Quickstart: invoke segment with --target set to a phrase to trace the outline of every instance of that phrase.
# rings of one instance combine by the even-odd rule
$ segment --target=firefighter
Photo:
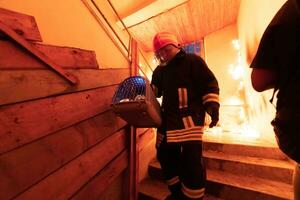
[[[206,178],[205,171],[205,167],[202,160],[202,139],[204,128],[205,111],[209,114],[211,118],[210,128],[215,126],[219,119],[219,89],[217,80],[202,58],[194,54],[188,54],[179,47],[176,36],[167,32],[160,32],[155,35],[153,41],[153,47],[156,57],[161,63],[153,72],[151,84],[155,94],[158,97],[163,97],[161,108],[163,122],[157,131],[157,141],[156,145],[157,151],[157,158],[160,163],[171,194],[166,198],[175,200],[188,199],[203,199],[205,191],[205,182]]]

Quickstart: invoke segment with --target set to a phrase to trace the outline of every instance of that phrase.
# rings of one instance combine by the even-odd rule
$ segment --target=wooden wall
[[[69,59],[73,67],[61,65],[63,69],[77,77],[79,81],[79,85],[72,85],[61,76],[42,63],[6,35],[1,34],[0,39],[0,52],[5,52],[0,55],[0,199],[72,199],[127,199],[128,187],[128,171],[129,155],[128,142],[129,136],[128,125],[111,111],[110,106],[112,97],[119,83],[129,76],[129,67],[98,70],[95,66],[97,62],[92,52],[76,48],[77,54],[83,55],[79,61],[77,56],[68,56],[74,51],[73,47],[54,47],[56,51],[50,50],[53,46],[35,44],[41,49],[49,48],[43,52],[51,59],[66,58],[59,60],[63,62]],[[10,15],[6,21],[8,25],[23,37],[32,41],[40,41],[41,37],[33,17],[20,14]],[[153,129],[139,129],[141,149],[153,135]],[[113,196],[109,197],[111,191],[115,191]],[[81,62],[88,57],[86,64]],[[12,50],[7,52],[8,46]],[[59,55],[57,58],[52,54]]]

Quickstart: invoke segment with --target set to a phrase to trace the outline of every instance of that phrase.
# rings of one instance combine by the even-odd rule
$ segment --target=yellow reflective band
[[[171,143],[172,142],[176,142],[193,141],[202,141],[202,139],[204,128],[203,126],[196,126],[194,127],[185,129],[181,129],[177,130],[167,131],[167,142]]]
[[[167,131],[167,135],[182,135],[184,133],[196,132],[197,130],[199,133],[203,133],[204,131],[204,126],[194,126],[194,127],[183,129],[179,129]]]
[[[187,117],[182,118],[184,125],[185,129],[186,128],[194,127],[195,126],[193,120],[191,116],[187,116]]]
[[[177,139],[179,138],[175,138],[169,139],[168,137],[168,143],[175,143],[178,142],[176,143],[180,142],[195,141],[202,141],[202,138],[196,137],[195,138],[191,137],[189,138],[183,138]]]
[[[188,103],[187,89],[185,88],[178,88],[179,105],[180,110],[182,108],[184,108],[188,106],[188,105],[187,101]]]
[[[194,130],[187,132],[174,133],[168,134],[167,132],[167,137],[178,137],[188,135],[203,134],[203,132],[201,132],[198,130]]]
[[[210,93],[208,94],[207,94],[202,97],[203,103],[210,102],[215,102],[219,103],[219,95],[214,93]]]
[[[182,191],[184,194],[185,195],[190,198],[194,198],[194,199],[203,197],[205,192],[205,188],[197,189],[191,189],[187,188],[182,182]]]
[[[167,137],[167,142],[176,142],[191,141],[202,141],[202,138],[203,134],[195,134],[191,135],[187,135],[174,137]]]
[[[168,139],[173,138],[179,138],[194,137],[202,137],[203,134],[201,133],[186,133],[188,134],[178,135],[174,135],[176,136],[170,135],[168,135]]]
[[[183,122],[185,128],[187,128],[191,127],[187,117],[183,117],[185,118],[182,118]]]
[[[183,90],[183,107],[187,107],[188,105],[188,101],[187,90],[185,87]]]
[[[173,185],[179,182],[179,178],[180,177],[176,176],[168,180],[166,180],[166,181],[168,185]]]

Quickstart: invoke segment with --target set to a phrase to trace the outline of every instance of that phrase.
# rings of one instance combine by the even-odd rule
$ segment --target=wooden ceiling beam
[[[122,20],[126,26],[126,27],[130,27],[142,22],[152,17],[156,16],[173,8],[177,6],[186,2],[188,1],[186,0],[171,0],[173,1],[167,0],[157,0],[143,8],[128,16],[122,19]],[[122,25],[120,21],[118,21],[117,23],[121,28],[125,28]]]

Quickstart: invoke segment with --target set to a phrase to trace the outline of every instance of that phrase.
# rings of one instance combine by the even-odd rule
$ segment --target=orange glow
[[[244,103],[244,101],[238,97],[234,96],[230,97],[224,101],[224,104],[232,106],[242,106]]]
[[[242,56],[240,41],[234,38],[231,43],[234,55],[231,64],[228,65],[228,72],[231,79],[227,80],[226,84],[234,86],[236,90],[233,91],[222,100],[220,124],[219,127],[210,128],[206,130],[206,140],[216,140],[221,142],[251,144],[258,144],[264,146],[277,146],[276,142],[274,138],[274,134],[270,123],[271,119],[267,116],[273,116],[272,108],[270,110],[270,105],[266,105],[267,99],[266,101],[267,96],[261,94],[254,91],[251,85],[250,78],[250,72],[249,67],[246,63],[245,59]]]
[[[237,57],[236,62],[235,64],[230,64],[229,67],[229,72],[234,80],[238,80],[243,78],[244,75],[245,77],[245,69],[242,64],[242,58],[240,48],[240,44],[239,40],[235,39],[236,40],[232,40],[232,44],[237,53]]]
[[[257,1],[241,0],[240,8],[239,12],[238,21],[238,26],[239,38],[241,42],[242,51],[248,63],[250,63],[254,57],[259,44],[260,39],[265,29],[275,14],[279,9],[287,0],[271,0]]]

